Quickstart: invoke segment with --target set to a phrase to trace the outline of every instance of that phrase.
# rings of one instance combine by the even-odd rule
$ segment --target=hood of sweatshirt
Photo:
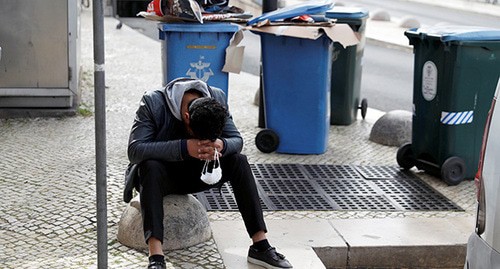
[[[168,83],[164,88],[166,101],[171,112],[178,120],[182,121],[181,114],[181,109],[182,99],[185,92],[189,90],[194,89],[198,91],[205,97],[212,97],[208,85],[204,82],[200,80],[187,78],[177,78]]]

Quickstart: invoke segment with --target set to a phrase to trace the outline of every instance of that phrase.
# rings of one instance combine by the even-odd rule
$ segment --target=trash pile
[[[313,26],[325,26],[333,24],[335,20],[329,19],[325,17],[324,12],[334,7],[334,3],[330,0],[309,1],[299,4],[293,5],[270,12],[253,19],[251,14],[238,7],[229,5],[229,0],[152,0],[148,5],[147,10],[139,12],[137,15],[148,19],[165,22],[195,22],[202,23],[205,21],[219,21],[239,23],[245,23],[250,26],[277,25],[289,25],[293,24]]]
[[[285,7],[271,12],[265,13],[258,17],[249,20],[244,30],[249,30],[254,33],[258,34],[262,33],[273,34],[277,36],[284,36],[311,39],[315,40],[326,34],[333,42],[339,42],[344,48],[359,43],[359,40],[347,24],[337,24],[337,19],[327,17],[327,12],[334,8],[334,3],[330,0],[317,0],[315,1],[309,1]]]
[[[333,8],[334,4],[331,0],[321,0],[319,1],[310,1],[290,6],[270,12],[265,13],[260,16],[248,21],[246,25],[257,27],[268,25],[282,25],[327,26],[332,24],[336,21],[325,17],[325,12]]]
[[[182,22],[182,21],[203,23],[205,21],[215,21],[240,22],[247,22],[252,16],[251,14],[238,7],[228,5],[228,0],[152,0],[148,5],[147,10],[140,12],[136,15],[145,17],[147,19],[155,20],[165,22]]]

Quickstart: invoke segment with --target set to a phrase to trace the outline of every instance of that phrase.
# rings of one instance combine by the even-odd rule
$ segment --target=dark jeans
[[[192,160],[176,162],[165,162],[154,160],[149,160],[141,163],[139,167],[141,212],[142,212],[144,236],[147,243],[151,236],[163,242],[163,216],[163,197],[169,194],[188,194],[203,191],[218,186],[224,182],[229,181],[233,189],[234,195],[248,233],[250,237],[260,230],[267,231],[265,224],[257,190],[254,178],[249,164],[245,155],[239,154],[234,154],[220,158],[220,163],[222,171],[222,179],[217,185],[208,185],[200,180],[200,176],[204,161],[196,160]]]

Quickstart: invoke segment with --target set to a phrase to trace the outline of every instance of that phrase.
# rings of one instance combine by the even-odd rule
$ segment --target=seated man
[[[149,249],[149,269],[157,269],[166,268],[162,249],[163,233],[163,197],[169,194],[186,194],[199,192],[215,187],[219,187],[228,180],[232,186],[237,204],[248,233],[253,243],[249,248],[248,261],[268,268],[292,268],[289,262],[270,245],[265,237],[267,231],[254,178],[246,156],[240,154],[243,144],[243,140],[228,111],[224,93],[219,89],[210,87],[202,81],[184,78],[178,78],[167,84],[165,88],[145,93],[142,98],[130,134],[128,150],[128,156],[131,163],[128,170],[130,174],[127,186],[136,186],[140,191],[140,197],[144,236]],[[131,198],[130,187],[125,189],[125,202]]]

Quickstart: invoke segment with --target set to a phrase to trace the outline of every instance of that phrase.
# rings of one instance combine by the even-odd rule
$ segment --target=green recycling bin
[[[412,142],[399,147],[396,158],[398,163],[404,170],[414,166],[431,174],[437,175],[449,185],[456,185],[464,179],[472,179],[476,173],[486,118],[500,73],[500,29],[466,26],[453,26],[447,25],[407,30],[405,34],[414,48],[414,76]]]
[[[340,43],[334,43],[332,57],[331,93],[330,120],[330,125],[351,125],[357,118],[358,109],[361,109],[361,115],[364,120],[368,104],[366,99],[360,100],[362,65],[362,59],[364,51],[365,41],[365,33],[366,21],[368,17],[368,11],[361,8],[339,6],[341,7],[335,7],[325,13],[326,18],[336,19],[336,23],[347,24],[359,35],[360,41],[357,45],[344,48]]]

